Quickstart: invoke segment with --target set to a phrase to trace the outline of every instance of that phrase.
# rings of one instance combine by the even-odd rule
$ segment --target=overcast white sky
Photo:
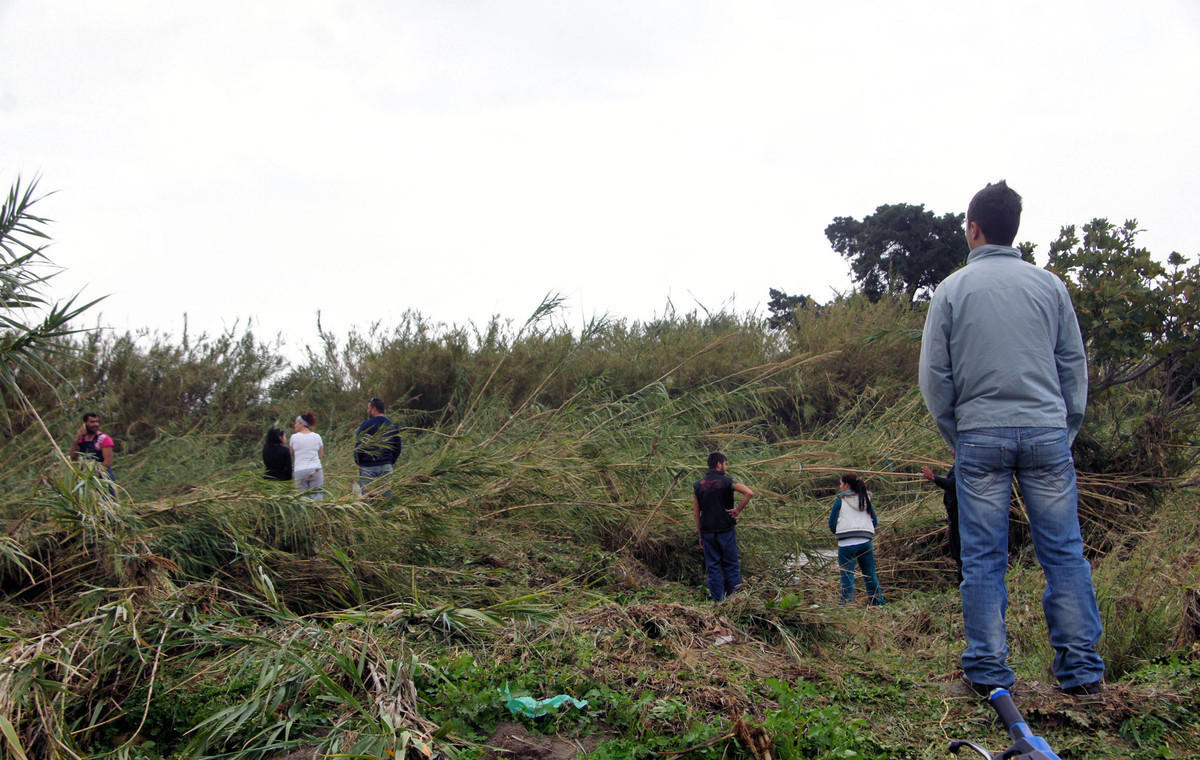
[[[1143,243],[1158,255],[1200,253],[1200,126],[1200,4],[1194,0],[1007,2],[758,2],[522,0],[210,2],[0,0],[0,185],[40,175],[55,262],[67,268],[55,288],[104,296],[102,324],[121,330],[147,327],[178,333],[185,312],[193,329],[217,330],[249,319],[267,336],[282,332],[292,349],[316,339],[316,311],[329,331],[393,320],[410,307],[439,322],[484,321],[495,313],[522,322],[550,290],[567,295],[571,325],[597,313],[645,319],[667,305],[764,311],[768,287],[827,299],[850,286],[848,265],[831,250],[822,230],[836,216],[863,217],[884,203],[922,203],[937,213],[958,212],[985,182],[1004,178],[1026,198],[1020,239],[1046,246],[1062,225],[1102,216],[1141,221]]]

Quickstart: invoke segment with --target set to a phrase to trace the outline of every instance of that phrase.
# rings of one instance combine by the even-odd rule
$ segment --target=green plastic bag
[[[589,703],[585,700],[579,700],[565,694],[558,695],[544,700],[537,700],[530,697],[512,697],[507,683],[503,690],[499,690],[500,695],[506,698],[505,705],[511,714],[533,718],[542,716],[557,710],[564,704],[569,704],[578,709],[584,709]]]

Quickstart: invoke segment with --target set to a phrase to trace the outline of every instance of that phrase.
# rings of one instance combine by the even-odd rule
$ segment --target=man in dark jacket
[[[713,452],[707,458],[708,471],[703,479],[694,484],[694,518],[705,560],[707,583],[712,599],[719,602],[737,590],[742,584],[735,527],[736,519],[753,496],[751,489],[727,476],[727,458],[723,453]],[[734,507],[734,490],[745,496],[738,506]]]
[[[963,579],[962,570],[961,548],[958,524],[958,505],[954,467],[950,467],[945,476],[937,476],[929,466],[923,466],[922,475],[943,490],[943,502],[947,516],[948,528],[948,547],[949,553],[956,565],[956,575],[957,581],[960,585]]]
[[[385,403],[378,398],[372,398],[368,404],[367,410],[368,418],[359,427],[354,451],[355,461],[359,470],[359,485],[364,497],[369,499],[381,496],[385,500],[391,497],[390,488],[381,494],[370,490],[372,482],[391,473],[401,451],[402,445],[398,427],[384,415]]]

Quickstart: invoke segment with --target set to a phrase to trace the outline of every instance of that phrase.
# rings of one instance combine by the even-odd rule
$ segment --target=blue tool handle
[[[1016,706],[1009,691],[998,687],[989,694],[989,701],[1001,719],[1014,741],[1014,745],[1000,757],[1007,758],[1027,758],[1031,760],[1061,760],[1043,738],[1034,735]]]
[[[997,688],[992,691],[988,697],[993,709],[997,712],[1010,736],[1015,740],[1029,737],[1033,735],[1012,698],[1011,694],[1007,689]]]

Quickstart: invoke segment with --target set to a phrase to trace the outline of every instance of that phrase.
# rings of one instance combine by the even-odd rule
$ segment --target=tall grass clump
[[[823,358],[799,379],[797,407],[785,411],[787,422],[792,429],[817,427],[838,421],[861,394],[873,394],[888,402],[905,393],[915,384],[919,354],[919,339],[924,320],[924,309],[900,299],[885,298],[873,303],[860,293],[851,293],[824,305],[811,304],[796,310],[783,332],[788,351]]]
[[[277,402],[309,403],[336,416],[359,416],[362,398],[377,395],[406,410],[408,423],[422,428],[461,421],[472,412],[472,397],[482,394],[510,414],[526,406],[550,410],[566,403],[584,387],[600,387],[617,396],[633,394],[658,381],[676,394],[779,358],[777,341],[756,318],[726,312],[674,314],[645,322],[596,318],[578,331],[555,319],[558,298],[550,296],[526,323],[516,324],[495,318],[483,325],[450,326],[434,323],[416,312],[407,312],[395,326],[373,325],[364,331],[353,330],[343,342],[323,333],[321,346],[308,349],[306,359],[278,378],[270,387],[270,396]]]
[[[62,433],[66,437],[72,435],[82,412],[97,412],[102,418],[104,430],[114,436],[121,451],[134,450],[161,434],[178,435],[197,430],[246,442],[258,437],[263,419],[272,417],[265,391],[267,383],[285,367],[280,344],[260,341],[249,328],[233,327],[218,336],[184,334],[177,336],[144,330],[115,335],[96,329],[77,339],[64,340],[61,351],[47,359],[60,381],[51,386],[26,376],[21,387],[33,408],[44,410],[66,409],[75,420],[75,427]],[[10,402],[10,413],[15,417],[9,436],[19,433],[33,422]]]

